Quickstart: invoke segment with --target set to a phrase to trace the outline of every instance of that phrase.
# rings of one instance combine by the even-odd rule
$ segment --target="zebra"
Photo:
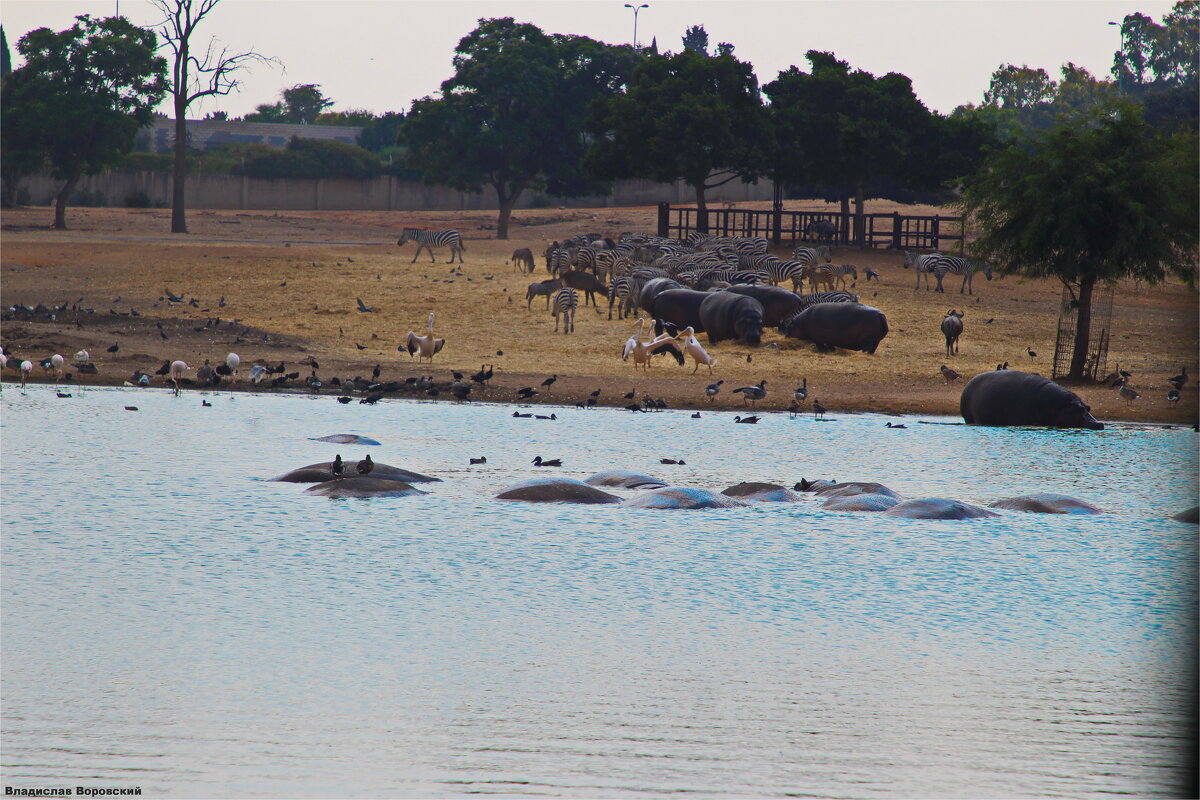
[[[961,294],[965,288],[969,294],[973,294],[971,287],[973,274],[978,271],[982,272],[988,281],[992,280],[992,268],[988,265],[978,266],[965,258],[948,256],[939,256],[937,259],[927,265],[926,269],[934,274],[937,282],[936,291],[945,293],[942,285],[945,274],[964,275],[964,281],[959,293]]]
[[[630,314],[638,310],[637,300],[645,281],[632,276],[621,276],[614,278],[609,290],[609,313],[608,320],[612,319],[614,302],[618,305],[618,318],[623,320]]]
[[[965,312],[960,312],[952,308],[942,321],[940,327],[946,341],[946,355],[950,356],[958,352],[958,341],[963,331],[964,327],[962,320]]]
[[[825,245],[820,245],[815,248],[809,247],[802,245],[795,246],[792,256],[793,260],[800,261],[807,264],[815,264],[820,258],[824,258],[825,263],[831,263],[831,255],[829,247]]]
[[[857,283],[858,275],[856,267],[852,265],[838,265],[831,268],[834,276],[837,281],[841,286],[845,287],[846,283],[846,276],[849,275],[853,277],[854,283],[852,286]]]
[[[578,304],[578,292],[572,288],[563,288],[553,296],[553,311],[556,323],[555,332],[558,332],[559,314],[563,315],[563,333],[568,334],[574,330],[574,319]]]
[[[451,257],[448,263],[453,263],[456,254],[459,259],[459,263],[464,263],[462,254],[465,250],[465,246],[458,231],[453,229],[435,230],[416,228],[403,228],[397,244],[402,246],[411,240],[417,242],[418,248],[411,263],[415,263],[422,249],[428,249],[432,262],[434,261],[433,248],[447,247],[451,248]]]
[[[826,285],[829,291],[834,291],[834,268],[828,265],[821,265],[811,264],[804,267],[803,271],[798,277],[801,279],[807,277],[810,283],[810,288],[814,291],[822,284]],[[797,277],[793,276],[794,286]]]
[[[816,293],[799,296],[800,300],[800,304],[796,310],[799,311],[819,303],[843,302],[850,303],[858,303],[860,299],[858,295],[852,293],[844,290],[836,290],[836,291]]]
[[[923,273],[925,277],[926,289],[929,290],[929,268],[934,260],[941,257],[941,253],[919,254],[906,250],[904,268],[911,266],[915,267],[917,278],[916,290],[920,288],[921,278]]]

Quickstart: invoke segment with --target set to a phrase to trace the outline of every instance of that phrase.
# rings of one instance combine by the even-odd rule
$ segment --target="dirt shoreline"
[[[303,362],[316,359],[324,394],[339,394],[331,378],[369,377],[378,363],[382,382],[431,375],[442,399],[453,400],[448,391],[455,369],[467,378],[487,363],[496,369],[489,387],[472,386],[472,401],[575,406],[600,389],[597,405],[618,407],[647,398],[663,399],[669,408],[751,410],[731,389],[767,380],[768,396],[755,405],[758,411],[785,411],[801,378],[808,378],[809,400],[818,399],[833,413],[867,412],[956,416],[964,379],[1008,361],[1011,368],[1049,373],[1061,291],[1057,283],[1011,278],[973,281],[973,294],[960,294],[957,280],[948,277],[945,295],[916,288],[898,253],[842,248],[833,260],[879,271],[881,282],[859,281],[854,291],[887,314],[891,331],[874,357],[859,353],[818,354],[813,346],[769,332],[759,349],[725,343],[708,349],[719,359],[712,375],[657,358],[647,375],[620,359],[621,347],[634,329],[633,320],[607,320],[607,307],[580,309],[574,335],[557,334],[541,298],[524,307],[526,284],[546,277],[539,257],[547,241],[589,231],[612,236],[626,230],[653,230],[654,208],[517,211],[509,241],[492,240],[493,212],[284,212],[192,211],[188,236],[168,235],[168,210],[71,209],[66,233],[44,228],[50,209],[17,209],[0,215],[0,292],[5,313],[0,340],[16,356],[38,362],[56,352],[65,355],[75,384],[121,386],[138,369],[152,373],[166,360],[183,359],[194,370],[208,358],[216,366],[233,350],[242,357],[242,379],[255,360],[301,374],[293,389],[313,370]],[[1071,386],[1102,420],[1194,425],[1199,404],[1196,383],[1189,381],[1178,404],[1167,401],[1165,379],[1183,367],[1196,374],[1200,320],[1195,292],[1174,282],[1155,287],[1122,284],[1116,292],[1108,369],[1129,369],[1141,398],[1129,405],[1107,386]],[[465,265],[412,260],[414,247],[396,248],[394,230],[409,224],[458,227],[467,243]],[[408,330],[422,331],[429,310],[437,313],[435,333],[449,341],[430,367],[397,350]],[[947,357],[937,326],[950,307],[967,310],[960,354]],[[536,274],[520,274],[506,261],[521,246],[539,255]],[[69,362],[78,350],[87,349],[100,374],[80,376]],[[12,305],[68,307],[27,320]],[[949,384],[940,376],[939,365],[948,364],[965,377]],[[724,380],[716,403],[707,402],[703,387]],[[54,377],[35,366],[31,381],[53,384]],[[525,386],[540,392],[527,402],[516,395]],[[11,366],[2,375],[9,387],[20,378]],[[402,391],[395,396],[428,399],[428,395]],[[548,392],[540,384],[554,374],[558,377]],[[358,312],[358,297],[376,311]],[[168,291],[191,302],[170,303]],[[264,391],[243,383],[235,391]]]

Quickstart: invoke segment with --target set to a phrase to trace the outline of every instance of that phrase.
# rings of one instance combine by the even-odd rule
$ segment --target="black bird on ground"
[[[373,312],[374,308],[370,306],[366,306],[360,298],[356,298],[357,302],[358,310],[366,313]]]
[[[1168,402],[1175,403],[1179,402],[1181,398],[1181,390],[1173,388],[1167,392],[1166,398]]]
[[[355,345],[358,350],[363,350],[368,349],[364,346],[356,342],[355,341]]]
[[[535,457],[535,458],[532,462],[534,466],[557,467],[562,466],[561,459],[543,460],[540,455]]]
[[[170,370],[170,361],[166,359],[161,367],[157,370],[155,372],[156,375],[164,376],[168,374]]]
[[[1186,366],[1181,368],[1181,373],[1166,380],[1175,390],[1181,390],[1188,380]]]
[[[1036,359],[1037,357],[1037,353],[1030,348],[1027,348],[1027,354],[1028,354],[1030,358],[1032,358]]]
[[[635,397],[636,386],[627,393],[623,395],[624,399],[631,400]]]
[[[645,410],[640,404],[635,402],[631,404],[624,407],[627,410],[634,412],[644,412]]]
[[[598,398],[602,392],[602,389],[597,389],[592,392],[588,395],[593,398]]]
[[[812,405],[815,418],[823,419],[827,409],[818,401],[814,399]]]
[[[352,398],[348,396],[341,396],[336,399],[341,404],[347,404],[352,402]]]
[[[378,380],[381,373],[381,365],[377,363],[372,371],[372,379]]]
[[[525,387],[518,390],[517,394],[522,399],[528,399],[540,393],[531,387]]]
[[[555,383],[557,379],[557,375],[556,374],[551,377],[546,379],[541,383],[541,387],[549,391],[550,387]]]
[[[119,344],[115,344],[107,348],[107,352],[114,353],[118,352],[120,348]]]

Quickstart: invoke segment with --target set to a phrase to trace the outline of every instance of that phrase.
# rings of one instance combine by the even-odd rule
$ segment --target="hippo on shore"
[[[699,310],[700,319],[710,342],[715,344],[727,339],[735,339],[754,347],[760,344],[764,326],[763,318],[764,312],[762,304],[754,298],[725,291],[711,292],[701,304]]]
[[[753,297],[763,305],[763,326],[775,327],[784,319],[799,310],[803,302],[797,294],[782,287],[745,284],[735,284],[722,291]]]
[[[699,313],[700,306],[711,294],[686,288],[662,290],[655,298],[655,317],[674,324],[681,330],[691,327],[694,332],[704,332],[705,329]]]
[[[1039,375],[1012,370],[1000,370],[977,374],[964,387],[960,400],[960,410],[966,424],[989,426],[1041,426],[1101,430],[1105,427],[1091,415],[1090,408],[1077,395],[1054,382]]]
[[[652,317],[656,317],[656,301],[659,294],[667,290],[686,289],[681,283],[670,278],[653,278],[642,287],[638,297],[638,306]]]
[[[857,303],[839,303],[827,302],[812,305],[784,321],[779,327],[787,337],[812,341],[823,352],[836,347],[848,350],[857,350],[874,355],[879,344],[887,334],[889,329],[885,315],[878,309]]]

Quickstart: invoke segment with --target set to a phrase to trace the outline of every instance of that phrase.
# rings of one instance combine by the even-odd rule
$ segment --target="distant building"
[[[218,145],[234,142],[263,144],[283,149],[294,135],[300,138],[342,142],[355,145],[361,132],[362,127],[250,122],[213,120],[188,120],[187,127],[192,149],[203,151]],[[156,118],[151,126],[138,132],[137,146],[139,150],[160,153],[173,153],[175,134],[175,123],[173,119]]]

